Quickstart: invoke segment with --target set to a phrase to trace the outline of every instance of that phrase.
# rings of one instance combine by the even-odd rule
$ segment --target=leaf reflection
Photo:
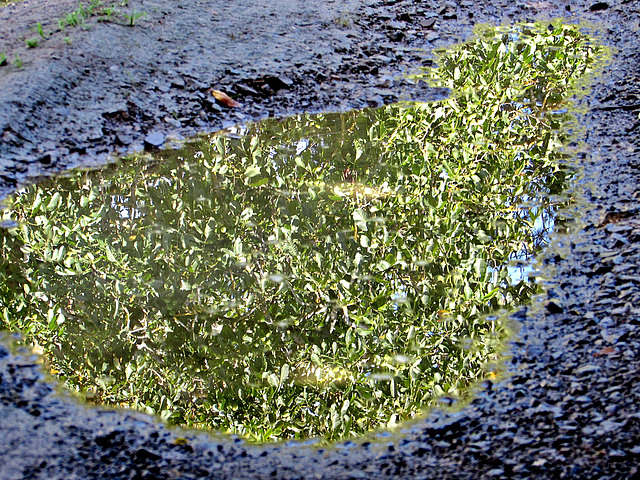
[[[187,144],[182,150],[124,162],[98,172],[79,172],[25,189],[16,195],[3,220],[13,227],[2,234],[2,326],[21,330],[45,351],[53,369],[74,388],[90,392],[93,401],[154,411],[172,422],[233,432],[258,441],[314,436],[335,440],[413,417],[435,397],[464,394],[464,389],[485,375],[483,366],[497,359],[508,332],[500,322],[482,320],[483,315],[527,300],[537,287],[510,274],[510,261],[528,258],[545,244],[553,224],[555,194],[561,193],[567,173],[557,165],[565,135],[560,128],[570,116],[557,110],[576,79],[591,69],[598,52],[573,25],[551,29],[526,26],[504,34],[484,36],[445,55],[440,69],[425,74],[459,92],[447,100],[432,104],[397,105],[357,112],[295,117],[252,124],[237,138],[219,134]]]

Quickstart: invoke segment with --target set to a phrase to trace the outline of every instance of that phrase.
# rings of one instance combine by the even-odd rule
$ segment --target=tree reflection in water
[[[2,232],[1,296],[4,328],[20,330],[44,352],[51,366],[71,387],[87,392],[93,402],[138,408],[157,413],[172,422],[233,432],[257,441],[316,436],[341,439],[412,417],[439,395],[458,395],[487,374],[486,364],[498,359],[508,332],[503,322],[485,321],[483,315],[526,301],[537,287],[523,279],[510,277],[510,260],[528,258],[545,244],[567,173],[557,165],[565,135],[560,128],[571,116],[558,110],[576,80],[592,69],[600,52],[573,26],[546,28],[531,25],[496,31],[444,54],[439,69],[424,74],[457,92],[449,99],[434,104],[406,104],[349,113],[299,116],[248,125],[239,135],[219,134],[189,143],[181,150],[126,161],[99,171],[77,172],[19,191],[3,218],[18,221],[18,226]]]

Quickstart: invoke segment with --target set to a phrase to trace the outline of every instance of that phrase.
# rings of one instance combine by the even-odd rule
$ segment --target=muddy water
[[[546,241],[567,173],[559,166],[568,137],[562,126],[571,119],[564,102],[574,82],[591,67],[598,52],[572,27],[543,28],[522,26],[510,31],[493,32],[442,57],[440,69],[424,75],[455,90],[451,99],[432,104],[397,105],[374,110],[271,120],[193,141],[180,150],[129,159],[102,171],[78,172],[21,191],[4,214],[2,300],[4,327],[22,330],[50,362],[51,370],[94,402],[152,410],[172,422],[233,432],[258,441],[315,436],[331,439],[351,436],[410,418],[439,396],[460,397],[471,384],[495,373],[508,330],[494,313],[528,299],[536,289],[518,263],[528,260]]]

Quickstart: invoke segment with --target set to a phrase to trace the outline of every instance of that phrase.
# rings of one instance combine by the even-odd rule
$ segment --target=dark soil
[[[400,436],[350,442],[324,450],[301,444],[250,446],[228,439],[170,429],[142,414],[90,409],[75,402],[44,377],[35,357],[0,346],[0,479],[32,478],[211,479],[543,478],[614,479],[640,478],[640,257],[640,143],[638,137],[640,102],[640,6],[636,0],[481,1],[257,0],[133,0],[121,10],[148,12],[133,28],[92,17],[84,25],[56,33],[35,48],[27,49],[24,41],[37,35],[31,29],[38,22],[52,31],[60,17],[77,7],[74,0],[32,0],[0,9],[0,51],[7,53],[8,65],[0,67],[0,173],[4,195],[22,183],[75,166],[99,164],[118,154],[143,148],[156,148],[177,139],[259,117],[377,105],[403,99],[430,99],[442,93],[404,80],[403,76],[429,61],[435,48],[468,38],[474,23],[499,23],[560,17],[594,22],[602,41],[616,49],[611,64],[582,103],[586,110],[579,122],[584,128],[574,161],[580,175],[570,193],[576,205],[564,215],[575,218],[567,232],[557,234],[536,267],[547,287],[545,295],[514,314],[522,329],[512,344],[508,378],[496,385],[486,382],[475,401],[457,413],[435,412]],[[210,87],[225,91],[243,104],[231,110],[215,102],[207,91]],[[13,63],[16,52],[24,63],[21,69]]]

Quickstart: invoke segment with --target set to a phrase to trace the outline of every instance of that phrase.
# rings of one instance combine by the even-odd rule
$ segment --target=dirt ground
[[[475,1],[355,0],[132,0],[113,4],[125,14],[146,13],[130,27],[124,15],[92,15],[81,25],[58,31],[58,21],[78,8],[75,0],[29,0],[0,8],[0,50],[7,58],[0,70],[0,193],[4,196],[20,185],[74,166],[99,165],[122,153],[165,146],[176,140],[240,122],[307,111],[343,110],[412,99],[436,99],[444,93],[406,80],[406,75],[433,61],[435,49],[468,38],[475,24],[561,18],[567,21],[590,21],[603,42],[614,48],[613,60],[582,103],[582,141],[573,160],[580,176],[569,193],[576,204],[563,215],[575,219],[569,232],[557,235],[536,266],[547,293],[513,315],[523,326],[512,344],[508,378],[496,385],[486,382],[473,403],[457,413],[435,412],[401,435],[345,443],[325,450],[306,444],[248,446],[234,440],[170,429],[143,414],[86,409],[41,375],[36,359],[13,348],[7,336],[0,350],[0,478],[233,479],[389,479],[542,478],[617,479],[640,478],[640,388],[637,381],[640,370],[640,143],[638,137],[640,102],[640,3],[636,0]],[[219,105],[206,90],[213,88],[226,92],[243,104],[234,110]],[[40,37],[38,47],[28,48],[25,40]],[[36,32],[40,22],[46,40]]]

